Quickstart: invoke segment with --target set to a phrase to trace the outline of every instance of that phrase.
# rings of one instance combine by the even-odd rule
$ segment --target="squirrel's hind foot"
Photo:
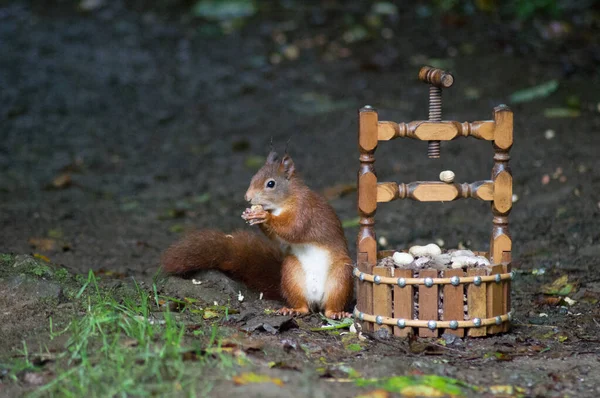
[[[293,308],[282,307],[282,308],[277,311],[278,316],[279,315],[288,315],[293,316],[304,315],[309,313],[309,309],[307,307]]]
[[[335,312],[330,310],[326,310],[325,312],[325,316],[331,319],[336,319],[351,318],[352,314],[348,312],[342,311]]]

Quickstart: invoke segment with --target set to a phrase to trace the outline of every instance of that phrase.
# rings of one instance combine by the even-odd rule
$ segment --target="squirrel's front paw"
[[[254,225],[266,222],[268,219],[270,214],[261,208],[257,209],[248,208],[244,211],[241,217],[250,225]]]

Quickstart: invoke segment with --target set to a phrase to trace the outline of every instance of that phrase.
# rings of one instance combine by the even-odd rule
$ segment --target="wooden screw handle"
[[[447,88],[451,87],[454,81],[454,77],[450,73],[438,68],[434,68],[430,66],[423,66],[419,72],[419,80],[432,85],[436,87],[443,88]]]

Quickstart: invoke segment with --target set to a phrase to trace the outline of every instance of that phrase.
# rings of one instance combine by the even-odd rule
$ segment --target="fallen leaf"
[[[185,230],[185,226],[181,224],[175,224],[170,227],[169,226],[169,231],[175,233],[180,233],[184,231]]]
[[[324,189],[323,194],[327,200],[331,200],[343,197],[347,195],[356,191],[357,187],[355,183],[341,183]]]
[[[382,389],[378,389],[362,394],[358,395],[354,398],[386,398],[390,397],[390,393]]]
[[[212,20],[223,21],[248,17],[254,15],[257,11],[253,1],[251,0],[200,0],[195,5],[192,10],[195,16],[201,17]]]
[[[185,217],[186,213],[186,210],[181,208],[171,208],[173,209],[169,209],[162,214],[158,216],[159,221],[160,220],[167,220],[172,219],[181,218]]]
[[[210,319],[221,316],[220,315],[218,312],[216,312],[208,309],[204,311],[203,315],[203,319]]]
[[[511,396],[522,393],[525,391],[521,388],[510,385],[494,385],[488,387],[489,392],[494,395]]]
[[[359,343],[354,343],[352,344],[348,344],[346,347],[346,349],[353,352],[357,352],[362,350],[362,348]]]
[[[48,238],[31,238],[27,241],[31,246],[42,251],[55,251],[57,250],[59,246],[58,242],[54,239]]]
[[[82,0],[79,4],[79,9],[82,11],[90,12],[100,8],[104,5],[104,0]]]
[[[554,79],[539,85],[517,91],[510,95],[509,101],[514,104],[533,101],[533,100],[546,97],[548,96],[557,90],[559,86],[558,80]]]
[[[344,220],[342,222],[342,227],[345,228],[349,228],[356,227],[360,225],[360,217],[355,217],[355,218]]]
[[[62,173],[53,179],[51,183],[45,188],[49,189],[65,189],[71,186],[73,182],[70,173]]]
[[[252,156],[248,156],[245,160],[245,166],[250,169],[256,170],[261,168],[265,162],[265,158],[262,156],[254,155],[250,155]]]
[[[267,375],[258,374],[251,372],[247,372],[233,377],[232,379],[236,385],[245,385],[255,383],[272,383],[278,386],[282,387],[284,384],[282,380],[278,378],[274,378]]]
[[[465,395],[464,388],[475,390],[475,387],[456,379],[434,375],[411,375],[409,376],[397,376],[381,379],[364,379],[358,378],[355,382],[357,386],[375,386],[389,392],[401,394],[402,396],[425,397],[457,397]]]
[[[34,253],[34,257],[46,262],[50,262],[50,259],[47,257],[38,253]]]
[[[559,305],[561,301],[561,297],[545,296],[541,296],[536,300],[536,304],[541,305],[546,305],[555,306]]]
[[[548,108],[544,110],[544,116],[547,118],[575,118],[580,116],[581,114],[580,110],[576,109],[568,108]]]
[[[194,196],[191,201],[194,203],[198,204],[202,204],[207,202],[209,201],[211,197],[210,193],[207,192],[200,195]]]
[[[550,284],[543,285],[541,288],[541,292],[545,294],[552,295],[566,296],[575,291],[576,287],[575,283],[569,283],[567,275],[564,275],[554,281]]]
[[[112,278],[121,279],[127,278],[127,274],[116,271],[108,270],[104,268],[100,268],[99,270],[93,272],[95,276],[104,276]]]

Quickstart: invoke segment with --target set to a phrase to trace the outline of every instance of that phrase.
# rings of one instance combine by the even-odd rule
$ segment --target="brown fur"
[[[332,259],[329,271],[323,308],[327,316],[340,318],[345,315],[344,310],[352,298],[353,292],[352,264],[340,220],[333,209],[323,196],[309,189],[296,174],[292,159],[287,154],[280,162],[276,154],[271,153],[265,165],[253,178],[245,197],[254,205],[260,204],[267,210],[280,209],[280,214],[276,215],[271,212],[266,212],[264,221],[258,224],[263,232],[271,239],[279,239],[291,244],[311,243],[324,248],[330,252]],[[304,294],[304,274],[301,264],[294,256],[287,254],[282,273],[282,292],[291,308],[283,310],[294,313],[302,313],[307,306]],[[274,189],[268,189],[267,182],[271,180],[275,181],[276,185]]]
[[[162,268],[169,274],[187,274],[204,269],[217,269],[222,271],[255,290],[264,293],[266,299],[281,299],[280,289],[282,254],[278,246],[272,242],[256,234],[244,231],[237,231],[230,235],[215,230],[203,230],[188,234],[181,240],[175,243],[165,251],[162,257]]]

